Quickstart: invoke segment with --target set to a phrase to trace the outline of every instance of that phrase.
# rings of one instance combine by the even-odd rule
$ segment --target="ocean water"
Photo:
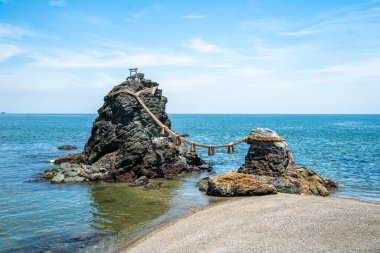
[[[37,178],[39,173],[45,169],[53,166],[47,160],[72,152],[57,150],[58,146],[66,144],[76,145],[81,151],[90,134],[92,123],[96,115],[7,115],[0,115],[0,252],[111,252],[123,247],[143,233],[167,221],[180,217],[193,208],[205,206],[220,199],[207,197],[196,189],[196,182],[208,173],[190,175],[174,180],[161,180],[164,186],[158,190],[148,190],[115,183],[56,185],[48,183],[33,183],[28,181]],[[340,189],[333,197],[351,198],[380,201],[380,115],[170,115],[175,130],[189,134],[192,140],[208,144],[228,143],[246,136],[252,128],[265,127],[273,129],[286,139],[298,165],[302,165],[315,169],[324,176],[333,178],[340,183]],[[243,160],[249,145],[243,144],[235,147],[235,155],[227,155],[224,149],[216,150],[216,156],[207,157],[207,150],[198,150],[219,174],[239,167]]]

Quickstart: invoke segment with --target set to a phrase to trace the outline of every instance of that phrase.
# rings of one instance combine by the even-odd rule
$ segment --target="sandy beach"
[[[236,198],[195,212],[188,216],[151,233],[124,250],[125,253],[130,252],[380,252],[380,203],[358,201],[356,200],[282,194],[259,197]]]

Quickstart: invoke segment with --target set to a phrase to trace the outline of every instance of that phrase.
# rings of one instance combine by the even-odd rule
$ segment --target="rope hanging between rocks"
[[[180,146],[183,142],[190,145],[190,152],[196,152],[196,147],[207,148],[208,150],[208,155],[213,156],[215,153],[215,148],[223,148],[227,147],[227,154],[234,154],[234,146],[245,142],[246,144],[249,140],[262,141],[282,142],[286,140],[280,137],[262,136],[248,135],[241,139],[227,144],[215,145],[207,145],[190,141],[181,136],[181,135],[170,129],[164,124],[153,114],[140,97],[141,94],[145,93],[149,93],[154,95],[157,89],[157,86],[152,86],[154,87],[144,89],[137,92],[134,92],[130,90],[126,89],[121,90],[109,93],[107,96],[110,97],[117,95],[117,94],[126,93],[134,97],[148,114],[162,129],[161,131],[161,135],[169,134],[171,136],[175,138],[175,145]]]

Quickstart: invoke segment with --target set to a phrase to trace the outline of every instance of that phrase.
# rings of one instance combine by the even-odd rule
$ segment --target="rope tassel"
[[[178,136],[177,136],[175,141],[175,145],[178,146],[182,145],[181,144],[181,138]]]
[[[194,143],[191,143],[190,148],[190,152],[196,152],[196,147]]]
[[[166,135],[166,129],[167,128],[163,127],[160,134],[162,135]]]
[[[214,156],[215,154],[214,147],[212,146],[211,145],[208,149],[208,155],[210,156]]]
[[[228,145],[227,153],[230,154],[234,154],[234,147],[231,143],[230,145]]]

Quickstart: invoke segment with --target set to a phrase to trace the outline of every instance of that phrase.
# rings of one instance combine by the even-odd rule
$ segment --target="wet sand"
[[[355,200],[282,194],[268,196],[237,198],[196,211],[192,214],[153,232],[136,242],[123,252],[380,252],[380,202],[364,202]]]

